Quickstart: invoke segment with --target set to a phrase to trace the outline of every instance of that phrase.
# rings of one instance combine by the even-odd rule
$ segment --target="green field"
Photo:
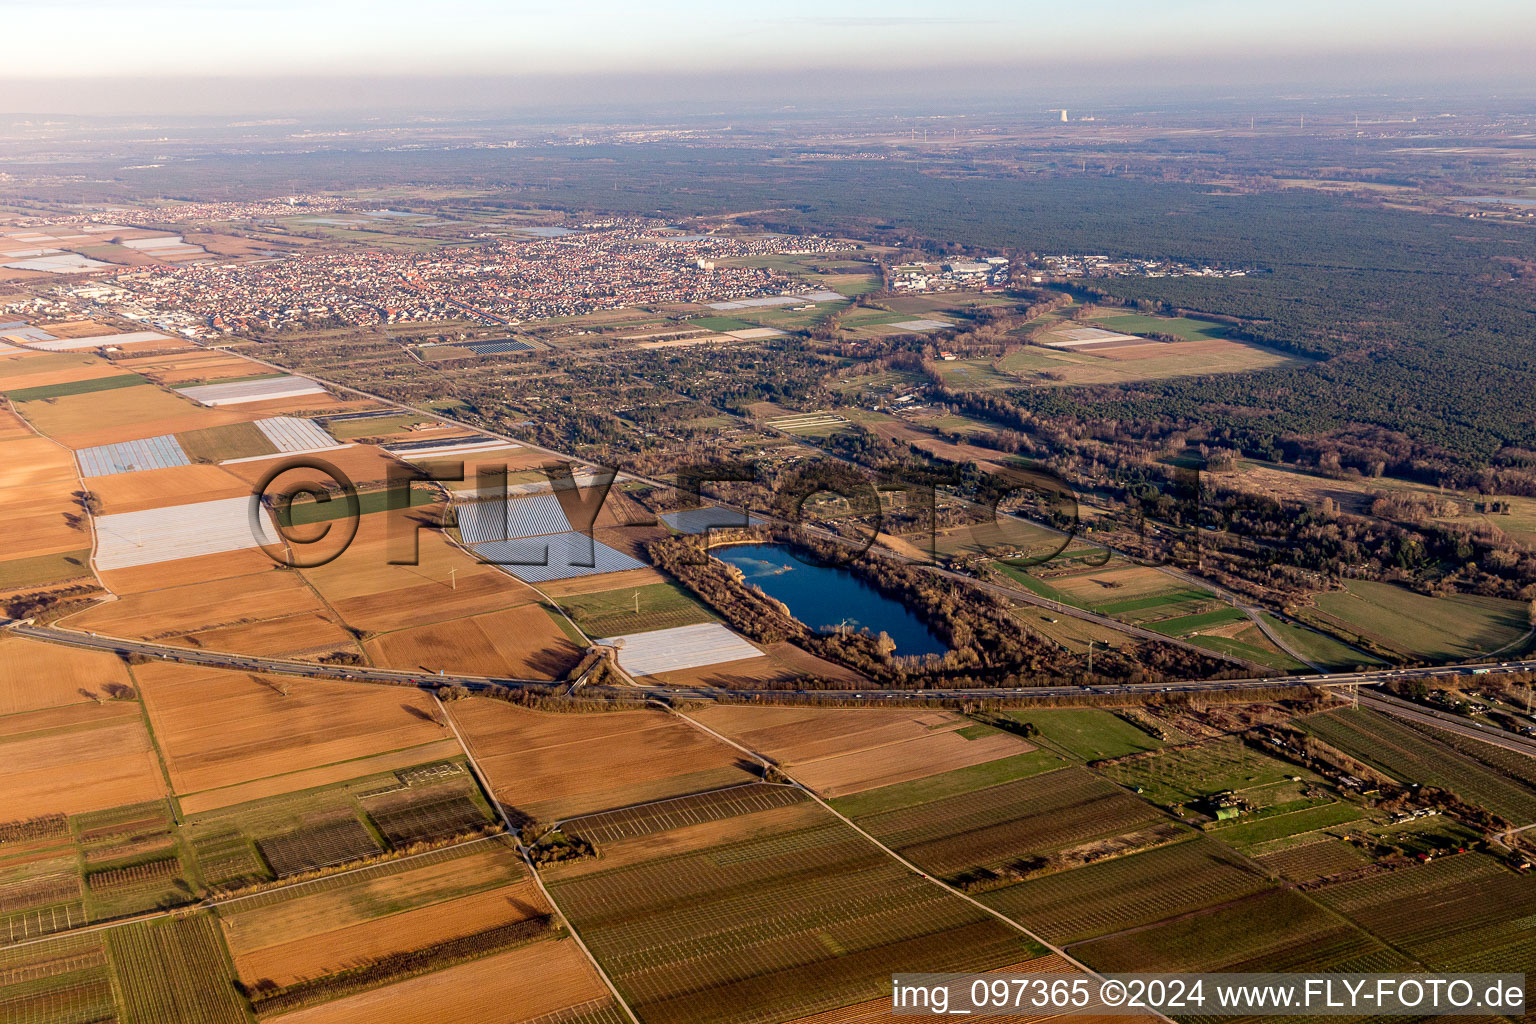
[[[1042,748],[1030,752],[962,768],[917,780],[893,785],[834,799],[831,804],[843,814],[857,818],[944,799],[1030,777],[1065,766],[1066,762],[1056,754]]]
[[[316,524],[328,521],[350,518],[352,514],[350,503],[342,496],[333,496],[329,502],[322,502],[307,498],[296,500],[278,512],[278,524],[284,528]],[[359,492],[357,496],[358,515],[366,515],[383,512],[389,509],[390,489]],[[442,499],[438,493],[423,487],[411,487],[408,491],[408,505],[413,508],[435,504]]]
[[[1352,804],[1341,802],[1330,802],[1321,805],[1270,815],[1209,828],[1208,833],[1231,845],[1243,847],[1332,827],[1359,820],[1362,816],[1362,809]]]
[[[1211,611],[1159,620],[1150,623],[1150,628],[1171,636],[1182,637],[1213,627],[1247,619],[1247,615],[1236,608],[1225,607]]]
[[[1015,720],[1034,724],[1047,739],[1086,761],[1118,757],[1137,752],[1158,749],[1163,745],[1160,741],[1136,726],[1108,711],[1096,709],[1032,709],[1009,711],[1008,715]]]
[[[608,637],[716,621],[716,617],[688,593],[669,581],[640,587],[569,596],[559,599],[563,608],[590,637]]]
[[[0,590],[9,590],[32,586],[41,586],[90,574],[89,561],[92,550],[86,549],[0,561]]]
[[[1293,774],[1306,779],[1316,778],[1310,773],[1252,749],[1236,738],[1221,738],[1099,767],[1102,774],[1126,786],[1140,789],[1148,799],[1165,806],[1175,807],[1228,791],[1239,792],[1286,782]]]
[[[195,463],[214,463],[226,460],[277,454],[277,447],[253,422],[241,422],[183,432],[175,436],[189,460]]]
[[[403,431],[413,425],[424,421],[423,417],[413,414],[403,414],[397,416],[360,418],[348,420],[332,420],[324,424],[326,430],[339,441],[352,441],[362,437],[379,437]]]
[[[1507,650],[1510,654],[1524,648],[1520,641],[1531,629],[1526,602],[1467,595],[1443,598],[1429,597],[1390,584],[1359,580],[1346,581],[1344,590],[1321,593],[1314,598],[1315,608],[1303,610],[1302,618],[1314,619],[1319,626],[1337,632],[1347,639],[1355,636],[1407,659],[1429,661],[1464,660]]]
[[[122,1024],[243,1024],[250,1019],[242,1000],[234,988],[234,976],[212,917],[204,913],[190,917],[163,919],[114,928],[107,933],[111,958],[123,991]]]
[[[1171,335],[1186,341],[1194,341],[1225,337],[1231,329],[1228,325],[1210,321],[1188,318],[1166,318],[1137,314],[1097,313],[1091,317],[1095,326],[1125,334],[1141,335],[1158,333]]]
[[[1385,664],[1381,659],[1355,650],[1333,637],[1308,628],[1281,620],[1266,612],[1260,612],[1261,616],[1276,634],[1303,657],[1329,671],[1350,670],[1360,666],[1379,666]]]
[[[149,380],[137,374],[126,373],[118,375],[5,391],[6,396],[16,402],[28,402],[94,393],[148,384]]]
[[[758,325],[747,321],[725,316],[705,316],[692,318],[678,325],[680,327],[696,327],[715,332],[721,332],[750,329]]]

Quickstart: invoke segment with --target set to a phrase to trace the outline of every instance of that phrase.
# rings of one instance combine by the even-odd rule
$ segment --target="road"
[[[1497,666],[1450,666],[1386,669],[1312,676],[1254,676],[1235,679],[1174,681],[1162,684],[1109,684],[994,688],[982,687],[903,690],[879,689],[837,691],[676,686],[638,681],[634,686],[583,686],[580,696],[633,701],[738,698],[791,701],[834,696],[894,704],[912,700],[1019,699],[1091,695],[1144,697],[1162,693],[1203,693],[1255,688],[1360,687],[1407,679],[1444,679],[1502,672],[1536,672],[1536,659],[1507,662]],[[547,688],[561,686],[561,681],[448,673],[435,674],[366,666],[330,665],[180,647],[11,620],[0,620],[0,628],[37,640],[187,664],[284,675],[431,688],[457,684],[472,690],[493,686]],[[1439,727],[1459,726],[1471,735],[1487,741],[1496,730],[1471,726],[1457,716],[1447,716],[1380,693],[1360,694],[1360,701],[1405,718],[1411,711]],[[1536,741],[1499,730],[1498,736],[1511,738],[1520,752],[1536,754]]]
[[[1395,716],[1411,722],[1432,726],[1440,730],[1464,736],[1520,753],[1536,756],[1536,737],[1523,736],[1496,726],[1481,726],[1471,719],[1428,708],[1379,691],[1358,694],[1360,704]]]

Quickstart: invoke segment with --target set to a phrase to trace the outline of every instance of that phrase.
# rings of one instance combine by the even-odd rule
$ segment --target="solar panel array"
[[[553,494],[540,494],[499,500],[470,502],[456,506],[460,532],[466,543],[475,544],[570,532],[573,528]]]
[[[715,506],[697,508],[663,514],[658,517],[673,529],[686,534],[696,534],[719,528],[742,528],[759,525],[765,522],[762,518],[736,510]]]
[[[478,355],[489,355],[532,350],[533,346],[525,341],[512,339],[487,341],[467,343],[461,346],[472,350]]]
[[[761,651],[720,623],[706,623],[622,636],[601,641],[606,644],[620,639],[623,643],[618,656],[620,665],[633,675],[647,675],[748,659],[763,656]]]
[[[250,548],[278,542],[265,510],[259,511],[253,528],[250,496],[240,496],[226,499],[103,516],[96,518],[97,548],[95,560],[99,569],[111,570]]]
[[[645,563],[580,533],[573,532],[475,544],[471,549],[482,559],[500,565],[512,575],[528,583],[536,583],[645,568]]]
[[[319,450],[337,446],[337,441],[311,420],[293,417],[273,417],[254,421],[255,425],[273,444],[279,452],[299,452]]]
[[[163,435],[144,439],[80,449],[77,453],[83,477],[99,477],[146,470],[161,469],[187,465],[191,462],[174,435]]]

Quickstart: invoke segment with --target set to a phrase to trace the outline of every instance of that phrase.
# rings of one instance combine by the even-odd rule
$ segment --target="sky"
[[[984,88],[989,78],[1012,89],[1033,82],[1196,84],[1206,76],[1215,89],[1249,80],[1325,84],[1392,76],[1522,83],[1523,45],[1536,35],[1536,5],[1527,0],[1285,0],[1074,0],[1070,3],[1002,0],[967,5],[926,0],[784,0],[747,4],[728,0],[255,0],[0,0],[0,27],[9,41],[0,70],[0,109],[16,111],[50,98],[89,113],[93,85],[102,111],[137,94],[177,103],[177,83],[218,80],[222,85],[178,97],[185,109],[222,104],[325,104],[312,81],[445,81],[471,79],[529,83],[528,103],[547,103],[551,95],[584,99],[717,88],[729,95],[772,93],[808,71],[819,89],[826,75],[843,74],[845,88],[877,92],[899,86],[940,91]],[[126,83],[126,93],[115,98],[104,82]],[[350,101],[354,92],[342,88],[328,102]]]

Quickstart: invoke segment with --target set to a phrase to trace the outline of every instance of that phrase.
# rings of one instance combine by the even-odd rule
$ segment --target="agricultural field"
[[[1141,335],[1158,333],[1171,335],[1188,342],[1208,340],[1225,337],[1231,328],[1226,325],[1213,321],[1182,317],[1169,318],[1138,314],[1128,314],[1103,310],[1096,310],[1089,314],[1095,325],[1105,329],[1126,334]]]
[[[1299,799],[1299,787],[1321,781],[1315,774],[1259,752],[1237,738],[1220,738],[1132,756],[1096,767],[1107,778],[1140,792],[1150,801],[1177,811],[1216,795],[1230,793],[1250,800],[1259,807]]]
[[[841,813],[857,818],[943,800],[1050,772],[1068,765],[1068,761],[1047,749],[1038,748],[1030,752],[952,770],[911,781],[893,784],[834,799],[832,803]]]
[[[65,647],[13,636],[0,636],[0,716],[93,700],[109,695],[112,687],[132,686],[126,664],[113,654]]]
[[[982,901],[1058,944],[1080,942],[1110,933],[1144,926],[1274,888],[1266,877],[1216,842],[1186,835],[1168,845],[1026,880],[982,895]]]
[[[532,711],[491,699],[474,698],[450,704],[450,713],[501,802],[516,821],[519,815],[531,820],[549,821],[717,788],[751,779],[737,751],[711,738],[677,718],[660,711],[614,711],[590,716]]]
[[[138,700],[101,698],[101,702],[80,703],[0,717],[0,757],[7,767],[5,819],[20,819],[57,813],[74,814],[156,799],[165,795],[165,784]]]
[[[1536,822],[1536,789],[1426,734],[1379,713],[1366,709],[1343,709],[1309,717],[1301,723],[1309,733],[1403,782],[1415,782],[1447,789],[1463,799],[1523,825]]]
[[[332,681],[297,679],[158,662],[138,667],[135,671],[172,783],[185,808],[209,809],[250,798],[252,782],[268,796],[315,786],[313,773],[393,751],[414,750],[414,762],[426,762],[454,745],[434,718],[432,698],[415,690],[398,690]]]
[[[530,943],[296,1011],[275,1018],[286,1024],[420,1024],[422,1007],[432,1007],[435,1014],[459,1024],[505,1024],[508,1007],[514,1007],[515,1020],[559,1021],[563,1024],[625,1024],[627,1019],[616,1009],[590,963],[570,938]]]
[[[582,649],[570,641],[542,604],[528,603],[518,607],[378,634],[363,645],[374,664],[431,672],[444,671],[499,677],[559,679],[581,660]]]
[[[1327,971],[1389,972],[1408,966],[1403,957],[1363,930],[1319,906],[1302,893],[1266,887],[1255,894],[1187,916],[1174,917],[1147,928],[1116,932],[1072,947],[1072,953],[1097,970],[1152,972],[1214,971],[1250,972]]]
[[[1097,709],[1027,709],[1007,712],[1008,717],[1016,721],[1034,725],[1048,742],[1087,762],[1156,749],[1162,746],[1162,742],[1144,730],[1111,712]]]
[[[1236,848],[1246,850],[1258,845],[1297,836],[1309,835],[1327,829],[1334,829],[1362,822],[1367,815],[1360,807],[1345,801],[1316,802],[1309,800],[1294,800],[1277,804],[1262,810],[1256,815],[1247,815],[1235,821],[1217,823],[1207,829],[1207,833]]]
[[[88,564],[69,566],[59,556],[79,558],[79,552],[91,548],[91,533],[73,493],[81,488],[71,453],[46,438],[30,435],[0,442],[0,513],[7,525],[7,558],[0,562],[0,574],[16,577],[16,583],[23,586],[40,572],[44,575],[90,576]],[[21,565],[14,560],[29,560]]]
[[[1249,848],[1247,852],[1266,869],[1289,881],[1306,882],[1360,868],[1370,862],[1354,846],[1325,832],[1315,832],[1293,839],[1289,838]]]
[[[1263,347],[1220,338],[1172,342],[1153,341],[1069,349],[1047,348],[1053,335],[1047,334],[1041,340],[1047,344],[1021,348],[998,360],[991,372],[1000,376],[1006,374],[1010,384],[1028,383],[1046,386],[1101,385],[1214,374],[1232,374],[1306,365],[1306,360]],[[958,375],[951,383],[965,378]]]
[[[426,529],[416,532],[418,512],[406,510],[362,516],[355,539],[342,555],[322,566],[298,570],[301,575],[348,626],[376,634],[519,606],[538,599],[538,594],[497,568],[479,561],[458,547],[441,531]],[[391,559],[407,560],[414,556],[417,564],[390,564]]]
[[[561,831],[598,844],[605,844],[732,818],[741,815],[804,803],[807,799],[803,792],[791,786],[749,783],[698,794],[657,801],[629,808],[576,817],[558,823]]]
[[[862,828],[921,867],[943,877],[957,877],[984,870],[989,871],[1074,846],[1143,829],[1166,819],[1157,809],[1083,769],[1066,767],[1031,777],[905,807],[862,815],[856,819]]]
[[[252,800],[186,814],[182,832],[196,859],[198,873],[208,889],[228,892],[280,878],[289,878],[384,854],[406,852],[483,835],[494,828],[493,813],[479,795],[461,761],[448,760],[413,764],[389,770],[390,762],[368,759],[347,764],[347,779],[271,796],[243,793]],[[307,781],[324,783],[323,777],[311,777]]]
[[[194,560],[190,576],[201,576],[203,581],[181,584],[160,565],[149,567],[162,572],[112,573],[110,578],[119,585],[119,600],[91,607],[67,619],[71,627],[204,649],[257,655],[290,656],[359,650],[334,614],[295,573],[273,571],[265,555],[258,555],[269,567],[255,573],[239,574],[251,564],[244,558],[216,555]],[[237,573],[220,579],[221,570]]]
[[[66,937],[7,950],[0,948],[0,1013],[6,1021],[48,1024],[116,1019],[118,1007],[114,992],[112,966],[108,956],[104,937],[98,934]]]
[[[1070,652],[1077,654],[1086,654],[1091,641],[1095,650],[1102,651],[1109,649],[1133,649],[1139,641],[1116,629],[1057,613],[1030,604],[1019,604],[1013,610],[1013,615],[1032,633],[1046,638]]]
[[[160,1024],[172,1020],[194,1024],[243,1024],[250,1018],[236,989],[213,919],[205,913],[188,917],[163,919],[113,928],[106,933],[113,968],[123,988],[122,1024]]]
[[[673,583],[663,582],[634,587],[567,595],[558,598],[562,608],[590,637],[605,637],[698,624],[716,621],[715,616],[690,594]]]
[[[1457,661],[1501,653],[1514,654],[1524,649],[1531,627],[1525,602],[1469,595],[1444,598],[1428,597],[1390,584],[1350,579],[1343,590],[1322,592],[1314,597],[1314,607],[1300,610],[1301,619],[1397,659],[1423,661]],[[1426,621],[1437,624],[1434,630],[1425,630]]]
[[[219,912],[238,973],[246,984],[284,987],[353,969],[357,966],[548,914],[548,908],[530,879],[522,878],[521,864],[512,851],[495,843],[443,852],[456,855],[421,868],[424,858],[399,865],[392,873],[359,872],[319,885],[313,883],[282,892],[286,898],[275,902],[263,897],[227,905]]]
[[[1246,614],[1210,591],[1189,584],[1152,567],[1137,565],[1113,558],[1103,567],[1055,559],[1048,563],[1026,569],[1015,568],[1004,561],[994,562],[995,567],[1033,594],[1163,633],[1225,656],[1238,658],[1265,668],[1283,672],[1304,670],[1305,666],[1275,646]]]
[[[1314,891],[1318,901],[1407,952],[1431,968],[1444,970],[1527,971],[1536,943],[1527,922],[1536,909],[1536,878],[1516,873],[1488,856],[1469,853],[1446,857],[1394,871],[1330,885]],[[1425,906],[1432,902],[1434,913],[1425,913]]]
[[[550,891],[639,1016],[650,1024],[729,1024],[754,1020],[786,1020],[874,998],[887,989],[891,970],[986,970],[1027,960],[1041,951],[1024,937],[899,866],[843,824],[823,813],[812,825],[743,838],[723,838],[715,845],[553,881]],[[745,831],[754,815],[730,819]]]
[[[829,710],[716,706],[692,714],[701,723],[783,766],[795,779],[830,798],[893,785],[1030,752],[1034,746],[1014,735],[973,725],[966,718],[944,711]]]

